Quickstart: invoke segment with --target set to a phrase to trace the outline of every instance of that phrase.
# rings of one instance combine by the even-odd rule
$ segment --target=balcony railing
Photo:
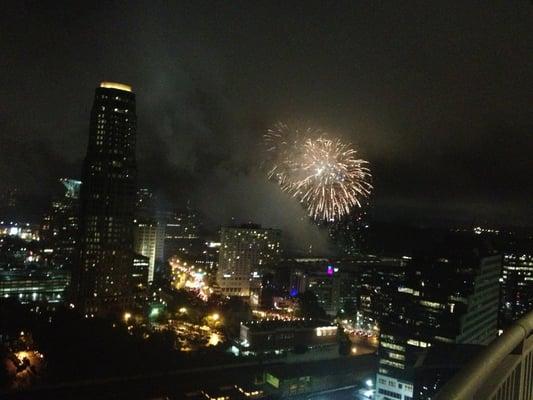
[[[533,400],[533,311],[531,311],[504,332],[501,336],[496,339],[464,368],[457,373],[439,392],[435,400]]]

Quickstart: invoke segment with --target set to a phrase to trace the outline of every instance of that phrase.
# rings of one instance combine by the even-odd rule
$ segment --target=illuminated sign
[[[267,373],[266,376],[266,382],[277,388],[279,388],[279,379],[269,373]]]

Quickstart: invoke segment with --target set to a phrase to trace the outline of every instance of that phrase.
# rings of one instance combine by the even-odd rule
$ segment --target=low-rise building
[[[234,349],[238,354],[247,355],[261,355],[285,358],[286,361],[291,362],[310,360],[335,358],[339,356],[337,326],[323,321],[302,318],[293,320],[263,320],[241,323],[240,330],[240,336]]]
[[[267,367],[264,374],[264,391],[278,398],[300,398],[292,396],[306,396],[312,394],[318,398],[332,398],[333,393],[337,393],[344,390],[349,390],[352,394],[356,389],[367,385],[365,381],[371,380],[375,371],[377,360],[375,355],[364,355],[357,357],[340,358],[319,362],[311,362],[287,365],[279,365]],[[374,382],[370,382],[370,388]]]
[[[70,279],[70,274],[67,270],[49,269],[26,269],[6,270],[0,271],[0,298],[12,298],[16,299],[21,303],[38,302],[47,302],[56,303],[64,301],[65,291]]]

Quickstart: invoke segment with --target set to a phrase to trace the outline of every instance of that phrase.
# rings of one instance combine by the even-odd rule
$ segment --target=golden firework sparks
[[[370,182],[371,176],[367,161],[357,158],[357,151],[349,144],[344,143],[340,140],[328,138],[326,134],[316,129],[310,128],[302,130],[289,128],[287,125],[279,123],[264,136],[267,151],[270,155],[270,164],[267,174],[268,178],[276,181],[282,189],[298,200],[305,206],[310,216],[316,220],[335,221],[348,214],[356,207],[361,207],[361,200],[369,195],[373,187]]]

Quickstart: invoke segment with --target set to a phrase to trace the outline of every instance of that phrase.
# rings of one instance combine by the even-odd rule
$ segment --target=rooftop
[[[102,88],[106,88],[119,90],[128,92],[132,92],[132,86],[125,84],[113,82],[104,81],[100,83],[100,87]]]
[[[279,379],[288,379],[306,376],[324,376],[358,372],[359,373],[364,373],[368,372],[373,373],[377,367],[377,356],[372,354],[355,357],[342,357],[334,359],[301,363],[273,365],[267,368],[265,372],[269,373]]]
[[[246,322],[242,324],[251,330],[258,331],[264,331],[282,329],[298,329],[307,328],[330,327],[335,327],[336,325],[326,321],[308,318],[301,318],[292,320],[270,319],[266,319],[254,321]]]

